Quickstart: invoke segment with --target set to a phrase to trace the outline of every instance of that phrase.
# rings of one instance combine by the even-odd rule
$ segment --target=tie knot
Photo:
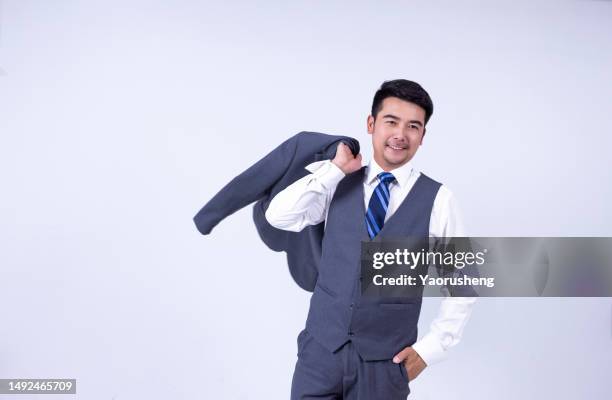
[[[382,172],[377,175],[377,176],[380,181],[384,183],[385,183],[386,187],[387,185],[395,180],[395,178],[393,174],[389,172]]]

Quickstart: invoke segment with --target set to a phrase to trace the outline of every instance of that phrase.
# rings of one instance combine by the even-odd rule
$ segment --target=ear
[[[368,134],[373,134],[374,130],[374,118],[372,115],[368,115],[366,123],[367,123],[367,130]]]

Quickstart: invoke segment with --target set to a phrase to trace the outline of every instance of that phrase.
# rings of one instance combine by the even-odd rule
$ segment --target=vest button
[[[354,303],[351,303],[349,307],[350,308],[352,309],[354,305]]]

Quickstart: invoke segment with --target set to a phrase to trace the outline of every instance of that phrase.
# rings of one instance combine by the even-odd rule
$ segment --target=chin
[[[400,166],[407,162],[409,160],[406,158],[398,159],[394,159],[386,157],[384,157],[385,160],[389,165]]]

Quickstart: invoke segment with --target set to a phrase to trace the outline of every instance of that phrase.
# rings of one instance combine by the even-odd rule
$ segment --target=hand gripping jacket
[[[260,237],[271,250],[286,252],[289,269],[294,280],[304,290],[312,292],[316,284],[321,256],[321,249],[324,227],[324,223],[306,227],[300,232],[285,231],[273,227],[266,221],[265,212],[270,202],[274,196],[292,183],[310,173],[304,168],[309,164],[316,161],[334,158],[339,141],[347,144],[355,156],[360,152],[359,141],[350,137],[303,131],[286,140],[260,160],[230,181],[209,201],[201,209],[193,219],[198,230],[204,235],[208,235],[217,224],[226,217],[254,202],[253,219]]]

